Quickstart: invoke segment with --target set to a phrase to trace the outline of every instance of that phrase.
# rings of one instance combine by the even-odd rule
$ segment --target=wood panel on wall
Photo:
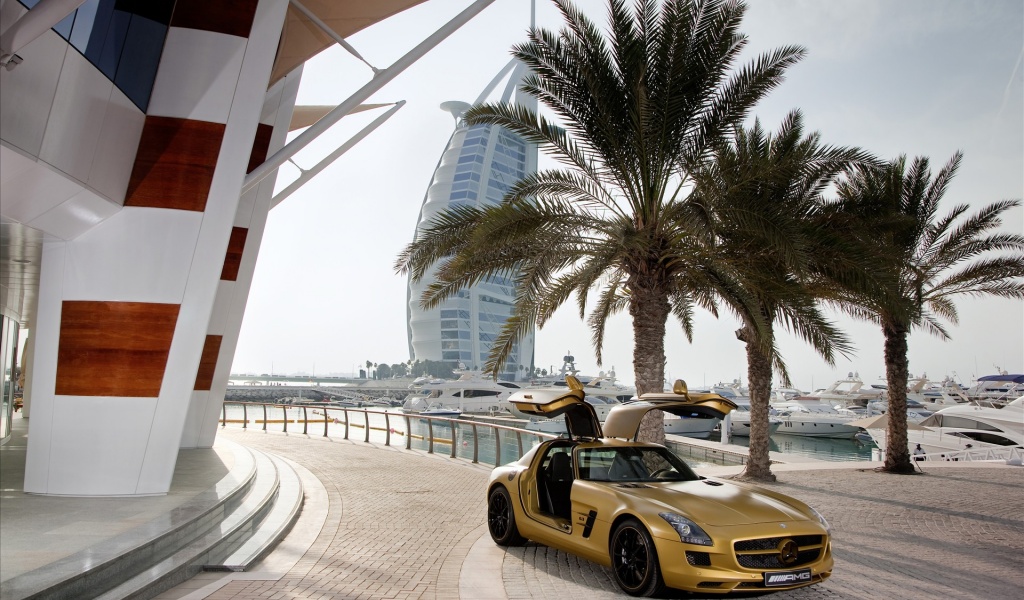
[[[158,397],[179,312],[179,304],[90,301],[63,301],[62,306],[56,380],[56,395],[132,397]]]
[[[207,335],[205,341],[197,374],[194,390],[211,390],[212,383],[223,336],[217,335]]]
[[[273,131],[273,126],[268,124],[260,123],[257,127],[254,142],[246,172],[250,173],[266,160]]]
[[[225,129],[225,124],[178,118],[147,115],[126,194],[125,206],[164,208],[204,212]]]
[[[236,281],[242,257],[247,236],[248,228],[233,227],[231,232],[220,279],[230,281]]]

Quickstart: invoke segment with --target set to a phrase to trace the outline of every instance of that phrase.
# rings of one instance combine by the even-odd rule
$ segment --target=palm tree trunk
[[[888,472],[897,473],[914,473],[913,465],[910,459],[907,423],[907,386],[909,366],[907,355],[907,327],[886,320],[882,326],[884,337],[884,357],[886,368],[888,407],[888,419],[886,439],[886,456],[883,469]]]
[[[633,356],[635,384],[638,396],[650,392],[662,392],[664,388],[664,379],[665,357],[664,344],[666,324],[670,309],[667,293],[663,290],[639,289],[633,288],[631,297],[629,310],[632,320],[634,332],[634,351]],[[665,443],[664,420],[664,413],[658,409],[648,413],[641,423],[638,437],[641,441]]]
[[[748,382],[750,397],[750,431],[748,460],[740,478],[762,481],[775,481],[776,477],[770,470],[769,407],[772,379],[771,363],[768,357],[762,352],[755,333],[749,324],[736,331],[737,338],[745,342],[748,366]]]

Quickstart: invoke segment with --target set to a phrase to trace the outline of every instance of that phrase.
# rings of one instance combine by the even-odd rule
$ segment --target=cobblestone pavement
[[[294,460],[314,473],[326,486],[331,506],[322,532],[300,562],[279,581],[233,581],[208,597],[215,600],[413,598],[459,599],[459,581],[463,564],[486,519],[483,498],[488,469],[448,458],[335,439],[226,430],[220,433],[241,443]],[[856,469],[776,472],[780,481],[769,486],[815,506],[832,523],[836,566],[832,578],[817,586],[772,594],[770,598],[872,598],[1019,598],[1024,592],[1024,468],[927,467],[924,475],[896,476]],[[622,598],[606,569],[571,555],[533,544],[507,550],[500,556],[502,584],[509,599],[580,599]]]

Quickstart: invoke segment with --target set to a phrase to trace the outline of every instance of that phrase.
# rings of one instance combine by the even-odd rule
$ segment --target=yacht
[[[968,400],[984,403],[997,407],[1008,403],[1024,393],[1024,374],[1010,374],[1000,369],[998,374],[979,377],[973,386],[965,390],[964,394]]]
[[[854,439],[861,428],[848,423],[862,416],[855,411],[847,409],[837,409],[827,404],[801,401],[790,401],[786,402],[776,402],[772,404],[782,422],[777,432],[781,434],[828,438]]]
[[[402,406],[404,412],[419,413],[431,409],[456,409],[465,414],[486,414],[509,413],[511,406],[507,400],[510,394],[520,389],[518,384],[505,381],[497,381],[483,376],[478,372],[463,372],[458,380],[434,380],[423,384],[419,390],[407,397]]]
[[[953,406],[966,401],[963,388],[949,377],[944,378],[941,383],[928,385],[928,380],[925,373],[920,377],[910,377],[908,381],[908,390],[907,397],[909,409],[911,400],[919,403],[922,410],[934,412],[946,407]]]
[[[750,437],[750,401],[747,388],[743,387],[735,381],[731,384],[719,383],[712,387],[711,391],[731,400],[736,404],[736,409],[730,413],[730,435],[744,437]],[[769,415],[769,435],[776,432],[782,426],[782,420],[774,415]]]
[[[702,415],[694,414],[690,416],[681,416],[671,415],[666,413],[664,417],[664,426],[666,435],[676,435],[700,439],[705,439],[709,437],[714,429],[719,425],[722,419]]]
[[[906,401],[907,409],[907,422],[920,423],[933,414],[934,410],[929,410],[923,403],[908,397]],[[867,415],[882,414],[887,413],[889,404],[887,399],[880,400],[869,402],[867,406]]]
[[[751,417],[749,400],[745,403],[739,398],[737,403],[737,408],[730,413],[731,425],[731,436],[750,437],[750,421]],[[783,422],[781,418],[775,415],[769,415],[769,436],[779,430]]]
[[[806,396],[795,398],[800,399],[813,398],[824,404],[846,408],[853,407],[865,407],[868,402],[880,399],[886,393],[885,385],[873,385],[865,387],[864,382],[860,379],[859,373],[849,372],[847,377],[836,381],[827,388],[813,392]]]
[[[934,456],[970,450],[994,449],[1016,447],[1024,447],[1024,395],[1002,408],[995,408],[973,404],[963,404],[942,409],[920,423],[925,429],[908,430],[908,442],[911,449],[920,444],[925,453]],[[884,452],[886,445],[886,431],[882,429],[868,429],[869,433],[876,444]]]

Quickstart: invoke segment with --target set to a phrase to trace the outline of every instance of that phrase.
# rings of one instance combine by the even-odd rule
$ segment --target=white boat
[[[510,405],[507,401],[509,394],[520,389],[519,385],[511,382],[497,381],[482,376],[477,372],[464,372],[458,380],[435,380],[425,383],[418,392],[407,397],[402,406],[404,412],[420,413],[431,408],[458,409],[461,413],[474,414],[488,414],[509,413]]]
[[[746,437],[750,437],[750,421],[751,417],[749,401],[747,403],[737,402],[737,408],[730,413],[731,425],[731,435],[735,436]],[[782,419],[774,415],[769,415],[769,435],[775,433],[782,425]]]
[[[438,405],[436,406],[431,406],[426,409],[419,412],[419,416],[428,417],[458,418],[462,415],[462,411],[456,408],[448,408]]]
[[[854,439],[861,428],[848,423],[861,417],[853,411],[837,409],[826,404],[802,401],[790,401],[788,402],[776,402],[772,404],[782,422],[777,432],[781,434],[828,438]]]
[[[709,437],[713,430],[717,427],[721,420],[717,418],[694,414],[693,416],[687,417],[665,414],[664,421],[665,434],[670,435],[677,435],[701,439],[705,439]]]
[[[919,377],[910,377],[908,381],[908,390],[907,397],[908,403],[915,401],[921,404],[920,408],[927,411],[933,412],[967,401],[963,393],[964,389],[947,376],[942,382],[929,384],[926,373]]]
[[[1002,408],[995,408],[973,404],[963,404],[942,409],[920,423],[924,430],[908,430],[908,444],[912,451],[919,443],[923,450],[932,457],[969,450],[995,449],[1017,447],[1024,447],[1024,395]],[[869,429],[868,433],[883,452],[886,447],[886,429]]]
[[[820,402],[835,407],[865,407],[868,402],[882,398],[886,391],[885,385],[873,385],[865,387],[864,383],[860,378],[858,373],[850,372],[847,377],[837,380],[824,390],[818,390],[807,395],[796,399],[814,398]]]
[[[1024,374],[1010,374],[1001,369],[998,374],[979,377],[971,387],[964,391],[964,395],[968,400],[995,406],[1007,404],[1024,393]]]

